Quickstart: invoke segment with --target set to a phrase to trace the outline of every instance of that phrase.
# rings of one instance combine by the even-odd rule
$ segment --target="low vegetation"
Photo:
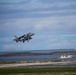
[[[76,75],[76,67],[52,67],[50,68],[0,68],[0,75]]]
[[[66,60],[43,60],[39,61],[20,61],[12,62],[0,61],[0,64],[17,64],[30,63],[46,63],[51,62],[49,63],[54,62],[76,62],[76,61]]]

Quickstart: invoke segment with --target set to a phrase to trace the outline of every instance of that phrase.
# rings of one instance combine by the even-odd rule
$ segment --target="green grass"
[[[7,75],[20,74],[32,74],[32,73],[36,75],[39,74],[40,75],[41,74],[45,75],[47,73],[67,73],[65,72],[70,73],[74,73],[76,75],[76,67],[52,67],[50,68],[0,68],[0,75]]]

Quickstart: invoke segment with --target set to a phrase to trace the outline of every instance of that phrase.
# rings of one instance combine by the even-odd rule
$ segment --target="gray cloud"
[[[25,19],[27,18],[13,19],[1,20],[0,23],[1,24],[0,29],[1,33],[3,31],[11,31],[11,30],[15,32],[17,30],[33,30],[31,29],[38,30],[43,30],[47,31],[45,30],[57,31],[64,32],[62,31],[66,32],[64,31],[69,32],[75,32],[76,30],[76,17],[74,16],[61,16],[59,17],[53,17],[39,18],[29,18]]]
[[[40,49],[61,48],[76,48],[76,7],[76,1],[74,0],[52,0],[20,0],[16,0],[8,2],[9,0],[8,1],[2,0],[4,1],[0,1],[0,32],[1,35],[0,40],[1,49],[6,51],[11,50],[32,49]],[[13,41],[13,35],[21,36],[22,35],[29,32],[31,32],[35,33],[35,37],[33,37],[33,38],[30,42],[26,43],[15,43],[15,41]]]

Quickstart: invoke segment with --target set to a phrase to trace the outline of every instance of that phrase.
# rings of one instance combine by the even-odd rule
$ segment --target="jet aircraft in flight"
[[[32,39],[32,35],[33,37],[34,33],[28,33],[23,35],[19,37],[18,37],[14,35],[15,38],[13,40],[17,42],[23,42],[23,44],[26,40],[27,42]]]

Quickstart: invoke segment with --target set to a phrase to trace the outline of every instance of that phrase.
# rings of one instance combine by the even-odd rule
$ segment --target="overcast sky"
[[[0,51],[11,51],[34,50],[38,50],[55,49],[76,49],[76,0],[0,0]],[[22,43],[23,42],[16,43],[14,40],[13,42],[14,35],[20,36],[25,34],[27,33],[30,32],[35,33],[35,36],[34,34],[33,39],[28,42]]]

